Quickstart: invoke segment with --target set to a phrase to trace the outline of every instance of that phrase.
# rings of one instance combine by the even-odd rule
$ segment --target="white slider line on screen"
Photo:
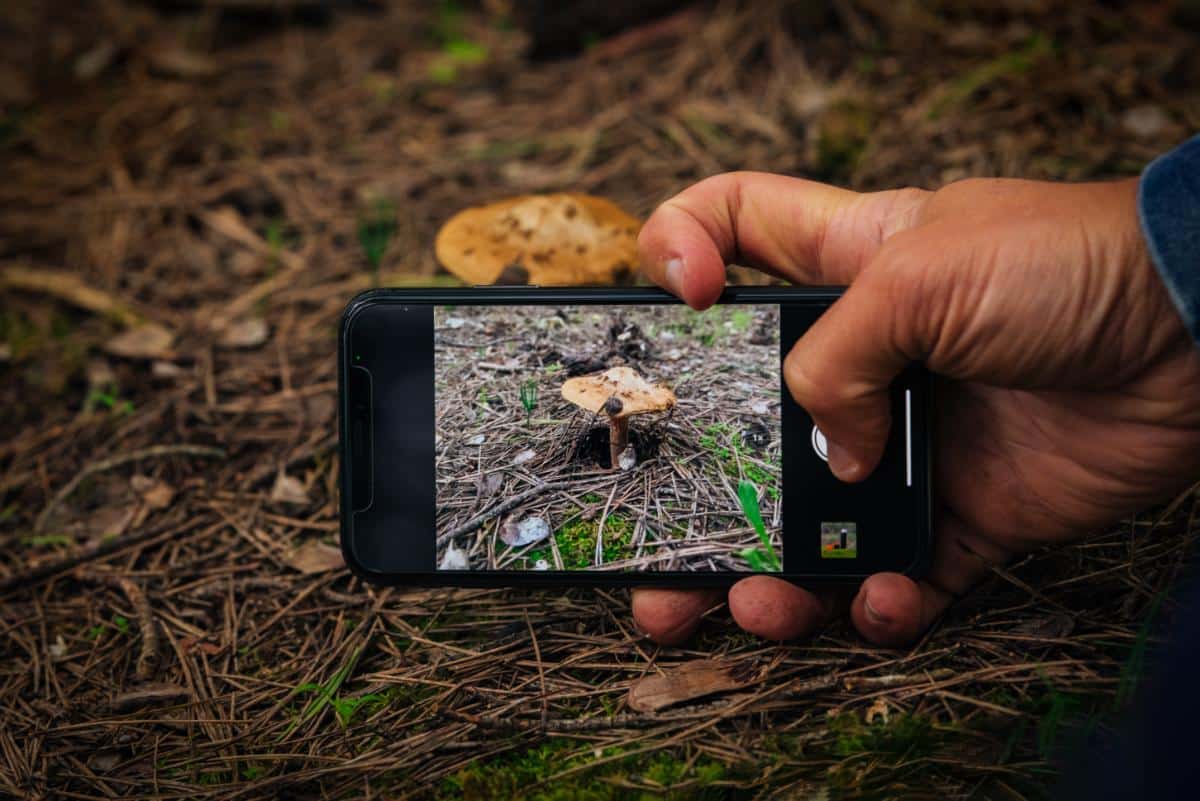
[[[906,451],[906,486],[912,487],[912,431],[911,408],[911,390],[905,389],[905,413],[906,441],[905,445]]]

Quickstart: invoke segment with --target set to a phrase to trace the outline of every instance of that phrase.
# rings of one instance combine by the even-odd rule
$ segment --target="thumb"
[[[716,301],[726,281],[726,264],[735,263],[756,267],[800,285],[848,285],[890,234],[910,227],[930,193],[913,188],[862,194],[807,180],[763,173],[737,172],[713,176],[694,185],[662,204],[646,222],[639,235],[640,258],[645,275],[694,307],[704,309]]]
[[[807,410],[826,437],[828,462],[833,473],[842,481],[855,482],[866,478],[876,467],[882,455],[890,427],[889,386],[896,376],[925,353],[921,311],[930,305],[919,297],[927,282],[905,279],[904,275],[914,275],[894,255],[890,242],[862,272],[842,297],[837,300],[794,345],[784,361],[784,380],[797,403]]]

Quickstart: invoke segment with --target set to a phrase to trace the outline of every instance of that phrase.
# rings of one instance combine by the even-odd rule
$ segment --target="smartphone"
[[[341,542],[347,562],[359,576],[376,583],[449,586],[586,585],[713,586],[764,571],[802,584],[856,581],[881,570],[921,575],[930,555],[929,376],[916,366],[898,378],[891,390],[893,428],[881,464],[867,480],[851,485],[836,480],[826,465],[826,439],[783,385],[781,362],[794,343],[842,293],[836,289],[729,287],[712,309],[697,313],[660,289],[482,287],[471,289],[384,289],[365,293],[349,302],[340,325],[339,362]]]

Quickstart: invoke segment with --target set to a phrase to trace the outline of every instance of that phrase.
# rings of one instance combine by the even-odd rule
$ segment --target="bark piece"
[[[637,712],[650,713],[677,704],[718,693],[746,688],[754,678],[752,672],[743,665],[724,663],[713,660],[694,660],[661,674],[649,675],[637,681],[630,687],[627,698],[628,706]]]

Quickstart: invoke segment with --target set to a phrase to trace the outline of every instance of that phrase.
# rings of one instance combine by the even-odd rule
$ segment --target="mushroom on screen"
[[[604,413],[609,419],[611,468],[616,469],[620,462],[620,456],[628,444],[629,418],[636,415],[669,410],[676,404],[676,396],[668,387],[651,383],[630,367],[619,366],[600,373],[569,379],[562,385],[561,394],[564,399],[592,413]]]
[[[520,196],[460,211],[443,225],[434,243],[438,263],[468,284],[525,283],[546,286],[557,286],[616,283],[633,272],[638,265],[636,241],[640,222],[607,199],[583,194],[560,194]]]

